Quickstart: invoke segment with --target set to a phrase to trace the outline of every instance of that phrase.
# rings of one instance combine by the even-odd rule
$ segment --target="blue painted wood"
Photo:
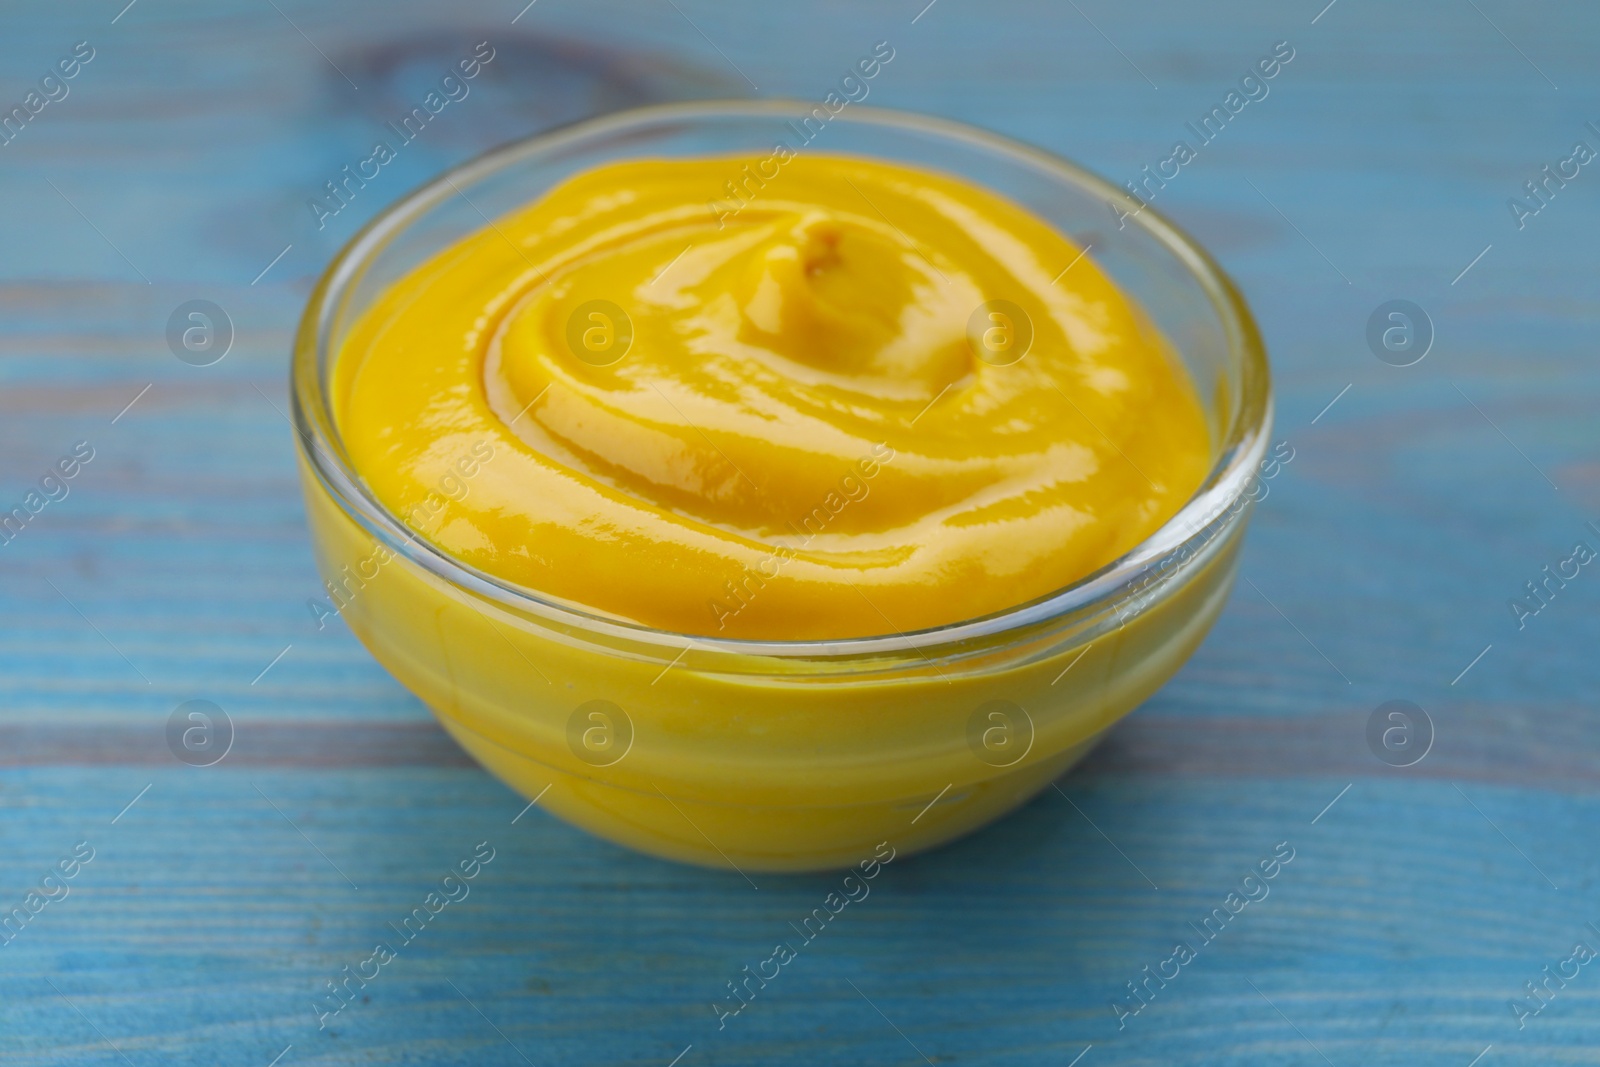
[[[1588,167],[1519,230],[1504,202],[1600,119],[1592,59],[1600,14],[1559,3],[1090,3],[741,5],[489,2],[409,6],[119,1],[8,11],[0,35],[0,104],[8,109],[80,39],[96,56],[0,154],[0,496],[9,503],[79,439],[96,449],[83,473],[0,556],[0,907],[12,908],[80,841],[96,856],[0,953],[0,1064],[439,1063],[669,1064],[824,1062],[1034,1064],[1539,1064],[1600,1061],[1600,974],[1586,966],[1520,1029],[1508,1002],[1595,932],[1600,580],[1586,570],[1520,631],[1505,602],[1600,519],[1594,278],[1600,197]],[[725,877],[630,855],[545,818],[463,759],[343,629],[316,631],[302,601],[316,590],[283,410],[287,338],[316,271],[370,213],[445,166],[545,124],[643,100],[748,93],[818,98],[859,52],[886,38],[897,50],[871,101],[945,114],[1037,142],[1124,181],[1155,161],[1277,40],[1291,41],[1296,58],[1155,201],[1214,250],[1252,298],[1275,358],[1281,436],[1297,451],[1254,520],[1239,592],[1196,658],[1077,773],[1009,820],[937,854],[896,862],[724,1030],[710,1006],[829,892],[830,877]],[[486,38],[499,54],[476,88],[319,233],[304,202],[459,52]],[[322,1031],[313,1000],[481,840],[496,859]],[[1296,859],[1125,1026],[1110,1008],[1283,840]],[[161,729],[176,703],[216,700],[239,724],[237,749],[215,769],[182,768],[165,757]],[[1410,770],[1378,763],[1362,736],[1371,709],[1396,697],[1427,707],[1438,729],[1434,751]],[[189,368],[165,351],[167,314],[193,297],[221,302],[238,328],[233,351],[215,367]],[[1366,349],[1367,315],[1397,296],[1427,309],[1438,340],[1420,365],[1391,368]]]

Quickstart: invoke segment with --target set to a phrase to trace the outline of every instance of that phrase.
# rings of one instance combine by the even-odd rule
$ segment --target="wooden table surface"
[[[1583,565],[1520,621],[1508,603],[1600,534],[1600,372],[1595,368],[1600,175],[1573,160],[1575,141],[1600,150],[1595,7],[1502,0],[980,3],[970,0],[738,5],[689,0],[311,4],[300,0],[101,0],[10,6],[0,17],[0,109],[9,112],[82,41],[93,54],[0,149],[0,507],[8,511],[81,441],[94,455],[0,552],[0,910],[37,905],[0,950],[0,1064],[655,1064],[1168,1064],[1600,1064],[1600,964],[1582,965],[1579,941],[1600,950],[1599,566]],[[656,99],[740,95],[816,98],[880,39],[896,48],[869,101],[950,116],[1035,142],[1123,182],[1152,166],[1280,40],[1295,57],[1155,201],[1214,251],[1254,303],[1277,369],[1278,434],[1296,450],[1254,518],[1239,585],[1217,628],[1185,669],[1080,769],[1003,823],[936,853],[899,862],[723,1030],[710,1006],[833,888],[834,876],[738,878],[634,856],[554,821],[475,768],[341,625],[318,632],[304,602],[317,591],[284,411],[288,337],[315,275],[365,218],[443,167],[555,122]],[[480,39],[497,58],[460,100],[320,232],[305,201]],[[319,1030],[315,1000],[480,840],[496,859],[343,1013]],[[1112,1008],[1284,841],[1295,859],[1134,1016]],[[219,704],[236,726],[235,748],[211,769],[178,764],[163,739],[173,708],[195,698]],[[237,334],[225,360],[194,368],[168,351],[167,318],[194,298],[223,306]],[[1368,718],[1389,699],[1419,704],[1434,724],[1432,750],[1412,767],[1388,766],[1367,745]],[[1394,298],[1423,307],[1436,337],[1421,363],[1392,367],[1368,348],[1368,317]],[[1565,165],[1535,202],[1522,186]]]

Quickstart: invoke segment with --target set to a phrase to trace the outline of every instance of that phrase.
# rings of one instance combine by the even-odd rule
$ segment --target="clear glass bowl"
[[[883,841],[901,854],[936,845],[981,826],[1027,800],[1080,759],[1113,723],[1160,687],[1196,648],[1228,598],[1272,415],[1268,364],[1246,304],[1207,253],[1150,208],[1139,207],[1113,185],[1060,158],[977,129],[932,118],[850,105],[816,136],[815,150],[880,158],[955,174],[1011,197],[1073,237],[1145,311],[1188,369],[1210,419],[1216,462],[1201,488],[1169,522],[1125,557],[1048,596],[984,617],[918,632],[833,641],[742,641],[681,635],[602,616],[467,567],[416,536],[370,494],[339,438],[328,400],[331,372],[348,328],[388,285],[460,237],[533,200],[572,174],[615,159],[736,154],[765,157],[809,108],[792,101],[677,104],[619,113],[515,143],[459,167],[388,208],[343,248],[314,289],[297,334],[290,381],[309,525],[322,575],[341,590],[342,617],[378,660],[434,710],[444,727],[487,768],[555,814],[609,840],[670,859],[742,871],[838,868],[871,857]]]

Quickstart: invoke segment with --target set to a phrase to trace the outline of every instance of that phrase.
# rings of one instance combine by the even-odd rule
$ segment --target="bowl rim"
[[[780,659],[839,659],[912,651],[920,656],[1021,631],[1136,594],[1152,564],[1196,541],[1209,541],[1218,522],[1238,515],[1271,431],[1274,406],[1266,351],[1250,310],[1233,282],[1205,249],[1153,207],[1078,164],[1040,148],[957,121],[897,109],[855,104],[829,121],[889,127],[951,141],[1018,162],[1072,184],[1125,211],[1120,221],[1143,228],[1200,284],[1241,367],[1237,409],[1222,433],[1218,458],[1195,494],[1151,535],[1117,559],[1063,587],[989,614],[916,630],[849,638],[798,640],[724,638],[655,628],[547,595],[472,567],[424,540],[374,497],[343,453],[328,405],[322,369],[331,367],[325,343],[344,296],[393,237],[423,213],[483,178],[539,154],[641,128],[727,118],[789,118],[809,112],[811,106],[797,99],[713,100],[649,105],[582,120],[501,145],[445,171],[386,206],[347,241],[318,278],[295,332],[289,370],[291,418],[300,456],[343,513],[383,545],[450,584],[523,615],[538,617],[566,629],[644,644],[681,658],[689,649]]]

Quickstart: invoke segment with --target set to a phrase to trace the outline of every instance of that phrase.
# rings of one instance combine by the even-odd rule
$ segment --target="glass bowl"
[[[1112,724],[1159,688],[1198,646],[1229,596],[1273,411],[1266,354],[1243,299],[1206,252],[1150,208],[1066,160],[977,129],[933,118],[851,105],[814,131],[815,150],[872,157],[955,174],[1012,198],[1070,235],[1142,307],[1191,375],[1209,420],[1216,462],[1187,505],[1134,551],[1063,589],[997,613],[923,631],[830,641],[727,640],[665,632],[598,614],[466,567],[415,534],[376,500],[348,459],[329,406],[329,376],[349,327],[386,287],[430,256],[580,171],[617,159],[772,153],[776,141],[795,142],[807,105],[783,101],[675,104],[614,114],[506,146],[451,171],[385,210],[349,242],[316,285],[296,335],[290,380],[302,478],[316,559],[339,614],[382,665],[424,701],[461,746],[518,791],[566,820],[614,842],[670,859],[740,871],[825,869],[935,846],[983,825],[1027,800],[1078,761]]]

